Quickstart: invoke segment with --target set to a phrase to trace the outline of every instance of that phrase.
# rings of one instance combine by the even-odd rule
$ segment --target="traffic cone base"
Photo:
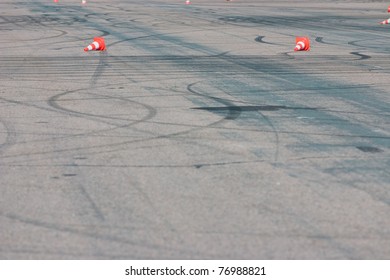
[[[306,37],[296,37],[296,47],[295,45],[294,51],[309,51],[310,49],[310,42],[308,38]]]
[[[84,51],[94,51],[92,50],[101,51],[105,51],[106,49],[105,43],[103,38],[101,37],[95,37],[93,43],[92,43],[85,48],[84,47]]]

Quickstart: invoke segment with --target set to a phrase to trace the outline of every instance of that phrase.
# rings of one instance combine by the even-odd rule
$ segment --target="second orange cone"
[[[310,43],[309,38],[305,37],[296,37],[296,45],[294,49],[294,51],[308,51],[310,48]]]
[[[106,49],[104,38],[100,37],[95,37],[93,43],[92,43],[85,48],[84,47],[84,51],[94,51],[92,50],[101,51],[105,51]]]

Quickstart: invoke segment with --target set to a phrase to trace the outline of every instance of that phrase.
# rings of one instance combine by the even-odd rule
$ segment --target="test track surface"
[[[390,255],[390,128],[390,99],[389,28],[377,24],[386,16],[384,3],[300,0],[293,3],[249,0],[237,1],[213,1],[199,0],[189,5],[169,0],[137,1],[90,1],[83,6],[73,1],[35,1],[0,2],[0,259],[388,259]],[[295,36],[310,36],[313,48],[308,52],[293,52]],[[83,52],[96,36],[104,37],[108,48],[106,52]]]

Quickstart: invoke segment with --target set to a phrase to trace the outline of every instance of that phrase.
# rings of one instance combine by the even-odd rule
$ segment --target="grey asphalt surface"
[[[80,1],[60,1],[56,4],[48,0],[6,1],[0,2],[0,259],[390,259],[390,25],[379,25],[381,21],[389,18],[386,1],[317,1],[193,0],[189,6],[182,1],[155,0],[147,1],[126,0],[89,1],[83,6]],[[106,52],[83,52],[96,36],[103,36],[108,47]],[[293,52],[296,36],[309,36],[311,43],[310,52]]]

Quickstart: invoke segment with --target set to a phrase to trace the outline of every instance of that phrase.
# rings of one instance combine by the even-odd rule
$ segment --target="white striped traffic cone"
[[[389,24],[390,22],[390,18],[388,19],[383,21],[379,24],[386,25],[384,24]]]
[[[95,37],[94,40],[94,42],[89,45],[85,48],[84,47],[84,51],[94,51],[92,50],[101,51],[105,51],[106,49],[105,43],[103,38],[101,37]]]
[[[306,37],[296,37],[296,45],[294,49],[294,51],[308,51],[310,48],[310,42],[308,38]]]

